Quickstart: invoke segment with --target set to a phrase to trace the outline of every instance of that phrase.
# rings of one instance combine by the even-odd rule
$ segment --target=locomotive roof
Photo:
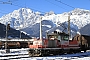
[[[47,35],[64,35],[69,36],[69,35],[63,32],[60,32],[56,33],[52,33]]]

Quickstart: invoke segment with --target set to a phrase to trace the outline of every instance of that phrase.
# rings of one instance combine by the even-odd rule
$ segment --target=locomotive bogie
[[[81,49],[69,49],[57,48],[42,48],[38,49],[29,49],[29,56],[44,56],[57,55],[66,54],[70,54],[74,53],[81,52]]]

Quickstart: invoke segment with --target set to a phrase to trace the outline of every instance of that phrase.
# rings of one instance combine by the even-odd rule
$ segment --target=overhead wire
[[[1,14],[8,14],[6,12],[8,11],[1,9],[0,8],[0,15]],[[0,1],[0,4],[9,4],[9,3],[4,1]],[[3,11],[5,12],[1,12],[1,11]]]
[[[31,9],[35,11],[41,12],[42,13],[46,13],[42,11],[36,9],[30,8]],[[24,6],[17,5],[12,3],[11,5],[19,7],[23,7]]]
[[[65,5],[75,9],[76,8],[63,2],[59,0],[54,0]]]
[[[8,2],[2,1],[0,1],[2,4],[9,4],[15,6],[22,8],[23,6],[12,3],[10,0]],[[30,8],[31,9],[35,11],[41,12],[42,13],[46,13],[42,11],[36,9]],[[18,1],[19,0],[17,0],[17,1]],[[25,2],[25,4],[26,4],[26,3]]]
[[[20,7],[24,7],[22,6],[17,4],[11,3],[10,5],[16,6],[22,8]],[[36,9],[30,8],[31,9],[35,11],[41,12],[42,13],[46,13],[42,11]],[[25,3],[25,9],[26,7],[26,1]]]
[[[65,10],[67,10],[67,9],[56,4],[51,2],[52,1],[46,0],[44,0],[52,4]]]
[[[11,4],[11,2],[9,1],[0,1],[2,5],[3,4]]]
[[[8,0],[8,2],[14,2],[19,0]]]
[[[24,7],[19,5],[12,3],[12,1],[10,0],[7,1],[9,2],[1,1],[0,2],[2,2],[4,4],[9,4],[14,6],[21,7],[19,8]],[[51,2],[52,1],[46,0],[44,0],[54,5],[56,5],[56,6],[61,8],[65,10],[69,10],[56,4]],[[62,2],[63,1],[58,0],[54,0],[56,1],[63,4],[72,8],[74,8],[74,7]],[[36,9],[30,8],[31,9],[35,11],[36,11],[43,13],[47,13]],[[13,0],[13,1],[14,1],[15,0]],[[17,1],[18,1],[19,0],[17,0]],[[26,3],[25,2],[25,4],[26,4]]]

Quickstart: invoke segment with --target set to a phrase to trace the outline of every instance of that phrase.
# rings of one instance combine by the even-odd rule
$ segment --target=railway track
[[[34,59],[38,60],[38,59],[42,60],[46,59],[47,60],[54,60],[52,59],[60,60],[64,60],[62,59],[66,60],[79,59],[77,58],[89,57],[90,55],[90,50],[88,53],[88,51],[84,53],[84,52],[81,53],[71,54],[57,55],[53,56],[41,57],[29,57],[28,52],[27,50],[20,50],[18,51],[13,51],[10,53],[0,53],[0,60],[23,60]]]

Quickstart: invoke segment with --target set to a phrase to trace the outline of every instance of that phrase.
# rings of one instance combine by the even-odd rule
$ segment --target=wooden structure
[[[81,35],[77,34],[73,39],[73,40],[77,40],[80,46],[84,46],[90,48],[90,36],[85,35]]]

